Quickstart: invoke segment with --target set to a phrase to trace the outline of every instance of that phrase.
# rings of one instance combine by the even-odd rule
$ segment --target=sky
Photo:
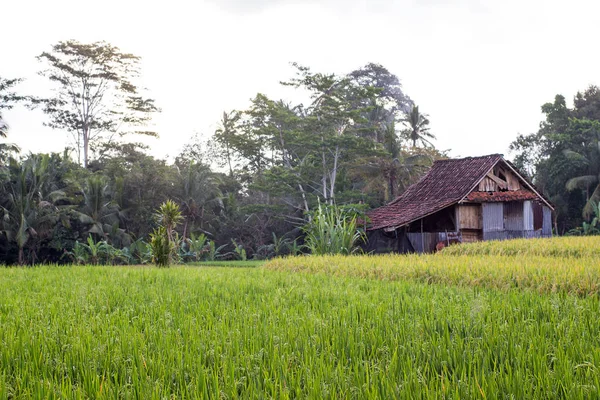
[[[380,63],[401,80],[405,92],[430,118],[431,132],[438,136],[434,144],[454,157],[501,153],[510,157],[508,146],[518,135],[535,132],[542,118],[540,107],[560,93],[570,99],[591,84],[600,85],[600,57],[597,40],[600,35],[600,2],[592,0],[346,0],[229,0],[165,1],[109,0],[102,1],[40,0],[4,1],[0,47],[0,76],[4,78],[26,78],[17,90],[24,94],[45,95],[50,85],[37,73],[43,66],[34,58],[60,40],[76,39],[81,42],[107,41],[125,51],[142,57],[142,83],[163,111],[153,120],[160,139],[147,139],[151,154],[160,157],[175,157],[195,133],[206,140],[215,131],[223,111],[247,109],[250,99],[258,93],[296,103],[305,100],[296,92],[278,84],[294,75],[290,62],[297,62],[317,72],[345,74],[370,62]],[[67,134],[43,126],[45,115],[18,107],[3,114],[10,127],[9,140],[21,146],[24,151],[42,152],[61,151],[70,142]]]

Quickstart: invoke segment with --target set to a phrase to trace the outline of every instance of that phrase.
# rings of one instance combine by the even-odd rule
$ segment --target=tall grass
[[[491,241],[454,245],[447,247],[442,250],[441,254],[446,255],[484,255],[507,256],[537,256],[560,257],[600,257],[600,236],[575,237],[571,236],[569,237],[558,237],[543,239],[518,239],[502,241]]]
[[[351,254],[358,250],[357,242],[365,239],[365,234],[358,227],[357,216],[346,214],[342,208],[335,206],[325,206],[320,204],[311,217],[311,221],[304,227],[305,235],[305,245],[313,255],[336,254]]]
[[[371,256],[334,256],[281,258],[272,260],[265,264],[265,268],[281,271],[315,273],[337,276],[347,276],[385,280],[407,280],[428,283],[492,288],[505,290],[515,288],[533,290],[539,292],[561,292],[584,296],[600,294],[600,257],[590,258],[545,257],[541,256],[513,257],[506,257],[483,255],[444,255],[395,255],[391,254]]]
[[[0,398],[128,398],[151,399],[173,398],[382,399],[400,398],[445,399],[505,398],[574,399],[597,398],[600,394],[599,299],[515,291],[503,293],[491,290],[317,275],[282,273],[265,269],[189,268],[70,267],[60,268],[47,267],[31,269],[0,269]]]

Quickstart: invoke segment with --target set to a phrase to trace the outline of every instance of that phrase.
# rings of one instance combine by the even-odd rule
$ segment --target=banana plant
[[[227,246],[225,245],[224,245],[217,247],[214,241],[209,241],[208,250],[206,256],[206,260],[209,261],[215,261],[223,257],[222,253],[221,255],[221,250]]]

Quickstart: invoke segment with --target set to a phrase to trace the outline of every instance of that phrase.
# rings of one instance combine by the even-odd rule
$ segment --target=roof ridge
[[[434,161],[435,163],[442,162],[455,162],[468,160],[472,160],[488,158],[504,158],[504,155],[500,153],[494,153],[492,154],[480,156],[471,156],[460,158],[453,158],[439,159]]]

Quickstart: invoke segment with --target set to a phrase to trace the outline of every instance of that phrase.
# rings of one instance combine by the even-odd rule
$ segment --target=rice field
[[[576,237],[573,236],[569,237],[557,237],[545,239],[518,239],[503,241],[492,241],[480,242],[450,246],[443,249],[441,253],[444,255],[483,255],[506,256],[534,256],[557,257],[579,258],[588,257],[596,257],[600,258],[600,236],[584,236]]]
[[[162,269],[150,267],[45,267],[0,269],[0,399],[103,399],[126,398],[147,399],[266,398],[289,399],[476,399],[591,399],[600,397],[600,306],[597,259],[591,256],[555,257],[544,255],[501,256],[481,255],[449,255],[445,253],[428,256],[301,257],[274,260],[264,265],[196,266]]]
[[[406,255],[366,255],[349,257],[335,256],[280,258],[268,262],[265,267],[272,270],[323,274],[334,276],[349,276],[361,278],[398,281],[405,280],[423,283],[490,288],[502,290],[519,289],[532,290],[541,293],[553,293],[558,292],[581,296],[600,295],[600,237],[568,238],[563,237],[550,239],[531,239],[485,242],[451,246],[436,254],[420,255],[416,254]]]

